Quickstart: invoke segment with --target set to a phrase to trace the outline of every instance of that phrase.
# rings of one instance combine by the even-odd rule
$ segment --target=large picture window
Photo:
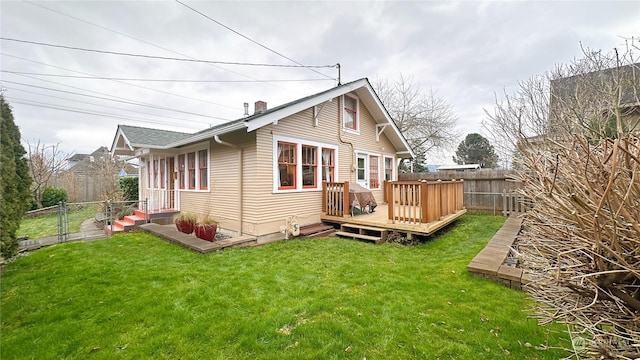
[[[317,188],[317,147],[314,146],[302,145],[302,164],[303,188]]]
[[[208,163],[207,150],[202,150],[198,152],[199,174],[199,187],[202,191],[208,189]]]
[[[334,182],[335,180],[334,172],[335,172],[335,149],[326,149],[326,148],[322,150],[322,181],[329,182]]]
[[[284,142],[278,142],[278,189],[296,189],[296,144]]]

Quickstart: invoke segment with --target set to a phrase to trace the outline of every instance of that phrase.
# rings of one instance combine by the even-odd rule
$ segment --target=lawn
[[[27,236],[32,239],[58,235],[58,229],[59,217],[57,213],[51,214],[21,220],[20,226],[16,233],[17,236]],[[76,233],[80,231],[80,227],[83,221],[90,218],[94,218],[98,207],[94,205],[89,205],[82,207],[77,207],[69,208],[68,217],[70,233]]]
[[[523,310],[531,305],[525,294],[467,274],[466,266],[503,223],[501,217],[466,215],[429,242],[418,246],[378,245],[336,238],[285,241],[253,248],[237,249],[204,255],[194,253],[144,233],[121,234],[104,241],[62,244],[36,251],[7,265],[1,281],[1,336],[0,358],[79,358],[83,359],[144,358],[199,359],[454,359],[557,359],[566,355],[556,350],[541,350],[540,346],[565,346],[562,328],[539,327]]]

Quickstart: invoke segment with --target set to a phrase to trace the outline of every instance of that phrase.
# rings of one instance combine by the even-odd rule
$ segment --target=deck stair
[[[139,210],[135,210],[134,214],[125,216],[122,220],[117,220],[113,222],[113,227],[107,224],[104,225],[104,229],[110,236],[114,233],[121,232],[127,232],[137,228],[141,225],[147,223],[144,211]],[[171,209],[167,209],[162,211],[152,212],[148,215],[150,220],[152,221],[155,219],[173,216],[177,211]]]
[[[320,223],[316,223],[318,224],[313,224],[304,226],[300,228],[300,236],[306,238],[314,238],[330,236],[335,232],[335,228],[333,226]]]
[[[350,237],[350,238],[375,242],[376,244],[380,244],[386,242],[387,237],[388,233],[388,229],[381,228],[347,223],[343,223],[341,226],[340,231],[336,232],[336,235],[343,237]]]

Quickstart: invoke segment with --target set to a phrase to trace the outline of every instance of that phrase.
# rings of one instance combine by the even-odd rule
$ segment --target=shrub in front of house
[[[136,201],[139,199],[138,194],[139,194],[138,181],[138,177],[124,177],[119,179],[118,184],[118,188],[122,193],[127,201]]]

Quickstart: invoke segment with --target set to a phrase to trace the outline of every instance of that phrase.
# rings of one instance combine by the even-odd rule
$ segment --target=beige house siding
[[[273,178],[274,158],[273,152],[274,142],[274,135],[292,137],[304,142],[304,140],[320,142],[338,147],[337,162],[338,181],[346,181],[355,182],[354,159],[353,149],[364,151],[379,156],[379,169],[382,179],[384,172],[383,155],[395,154],[395,149],[383,133],[377,142],[375,122],[366,108],[360,102],[359,135],[342,131],[342,102],[340,97],[317,107],[320,111],[318,117],[318,127],[314,123],[313,109],[307,109],[279,121],[277,125],[268,125],[256,130],[256,149],[254,166],[248,165],[254,172],[249,176],[245,171],[245,179],[256,179],[245,187],[245,232],[259,236],[278,232],[288,216],[296,215],[301,226],[320,221],[322,193],[320,183],[317,191],[274,192]],[[377,201],[382,202],[383,194],[381,189],[373,191]],[[245,157],[245,162],[254,160]]]

